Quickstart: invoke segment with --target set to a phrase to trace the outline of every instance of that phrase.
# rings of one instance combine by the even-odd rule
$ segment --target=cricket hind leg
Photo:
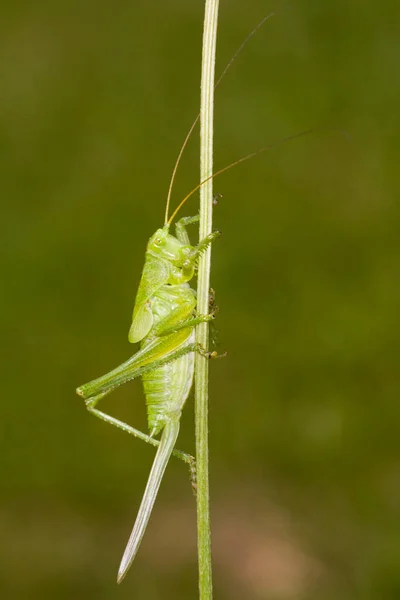
[[[197,352],[203,356],[209,358],[213,358],[215,353],[210,353],[197,343],[193,343],[178,347],[187,340],[187,335],[182,335],[179,331],[169,336],[158,337],[153,340],[144,348],[117,368],[104,375],[81,386],[76,390],[78,395],[82,397],[87,401],[99,399],[103,397],[114,389],[127,382],[142,376],[143,374],[163,366],[174,361],[182,356],[191,352]],[[176,348],[171,350],[171,344]]]
[[[78,389],[79,395],[85,398],[86,406],[89,412],[98,418],[154,446],[159,446],[159,441],[146,434],[122,421],[97,409],[96,407],[99,401],[111,392],[117,386],[111,386],[101,390],[101,384],[91,382]],[[124,380],[117,384],[119,385],[125,382],[138,377],[148,372],[171,362],[190,352],[196,352],[209,359],[219,357],[216,352],[208,352],[199,343],[191,343],[171,353],[165,357],[154,361],[151,363],[134,369],[132,373],[126,373]],[[195,458],[189,454],[174,449],[173,454],[188,464],[190,473],[190,478],[193,490],[196,492],[196,465]],[[89,395],[89,389],[93,390],[97,388],[99,393]]]
[[[89,412],[103,421],[110,424],[151,445],[158,447],[160,443],[160,441],[131,426],[128,424],[96,408],[96,406],[101,399],[108,394],[98,394],[97,396],[93,397],[86,401],[86,406]],[[172,454],[187,463],[189,467],[192,485],[196,478],[196,467],[195,458],[191,455],[180,450],[174,449]]]

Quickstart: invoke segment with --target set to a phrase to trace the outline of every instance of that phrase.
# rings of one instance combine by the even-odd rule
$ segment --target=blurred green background
[[[219,600],[392,600],[400,598],[399,307],[399,193],[400,4],[393,0],[378,3],[304,0],[293,4],[230,1],[221,3],[218,48],[219,73],[250,30],[272,9],[280,12],[253,37],[216,92],[215,167],[221,167],[256,148],[311,127],[345,129],[351,138],[326,130],[281,146],[215,179],[215,191],[224,195],[215,211],[215,224],[225,235],[214,245],[212,283],[217,292],[219,338],[229,357],[211,365],[210,445],[215,595]],[[140,501],[154,453],[152,448],[91,417],[73,389],[115,366],[132,354],[127,335],[147,239],[162,222],[169,179],[179,147],[198,109],[203,2],[197,1],[98,1],[14,2],[3,0],[0,24],[0,91],[2,244],[1,508],[0,587],[2,599],[188,599],[197,597],[195,506],[185,466],[175,459],[170,462],[147,534],[128,578],[116,588],[117,568]],[[140,382],[132,382],[107,398],[102,408],[140,428],[147,426]],[[175,204],[198,182],[198,135],[197,131],[179,170],[173,200]],[[193,451],[193,401],[186,406],[178,447]],[[186,211],[196,213],[196,197]]]

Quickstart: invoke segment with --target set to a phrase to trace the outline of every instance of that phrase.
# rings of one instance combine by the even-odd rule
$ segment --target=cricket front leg
[[[197,246],[195,246],[193,256],[193,260],[197,260],[202,253],[206,250],[209,245],[219,237],[221,236],[221,232],[219,231],[214,231],[201,240]]]
[[[200,215],[196,215],[195,217],[184,217],[175,223],[175,228],[176,236],[181,243],[190,245],[189,233],[185,230],[187,226],[200,221]]]
[[[183,217],[175,223],[176,236],[181,242],[185,244],[190,245],[190,239],[186,229],[188,225],[194,224],[199,222],[200,218],[199,214],[193,216]],[[213,199],[213,203],[214,205],[218,203],[218,199],[222,197],[222,194],[216,194]]]
[[[199,222],[199,215],[191,217],[184,217],[175,223],[176,236],[183,244],[190,245],[190,239],[186,229],[187,225],[193,224]]]

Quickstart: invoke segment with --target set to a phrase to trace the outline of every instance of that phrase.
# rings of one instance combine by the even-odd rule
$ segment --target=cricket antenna
[[[165,224],[171,222],[168,218],[172,190],[176,175],[177,170],[181,160],[181,158],[193,131],[198,122],[201,114],[199,113],[190,128],[186,136],[177,158],[172,174],[170,182],[167,196],[165,216]],[[214,87],[215,90],[227,72],[234,61],[250,39],[267,20],[277,13],[273,12],[265,16],[248,35],[239,47],[228,63],[219,77]]]
[[[270,144],[242,157],[237,160],[214,173],[202,181],[185,196],[166,223],[170,225],[177,214],[189,198],[207,182],[235,166],[273,148],[281,145],[293,140],[310,134],[314,132],[314,129],[309,129],[282,139],[276,143]]]

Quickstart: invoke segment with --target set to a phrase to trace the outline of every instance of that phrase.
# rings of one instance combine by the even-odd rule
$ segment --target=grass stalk
[[[195,381],[196,460],[197,464],[197,525],[199,581],[199,600],[212,600],[211,534],[210,523],[208,437],[208,362],[206,358],[196,354]],[[212,174],[213,164],[213,125],[215,64],[217,29],[219,0],[206,0],[203,37],[200,120],[200,181],[203,181]],[[207,314],[209,310],[209,296],[211,261],[211,246],[201,257],[199,262],[197,307],[199,314]],[[200,221],[199,236],[201,240],[212,231],[213,186],[211,179],[200,188]],[[208,348],[209,335],[207,322],[197,326],[196,339],[203,347]]]

